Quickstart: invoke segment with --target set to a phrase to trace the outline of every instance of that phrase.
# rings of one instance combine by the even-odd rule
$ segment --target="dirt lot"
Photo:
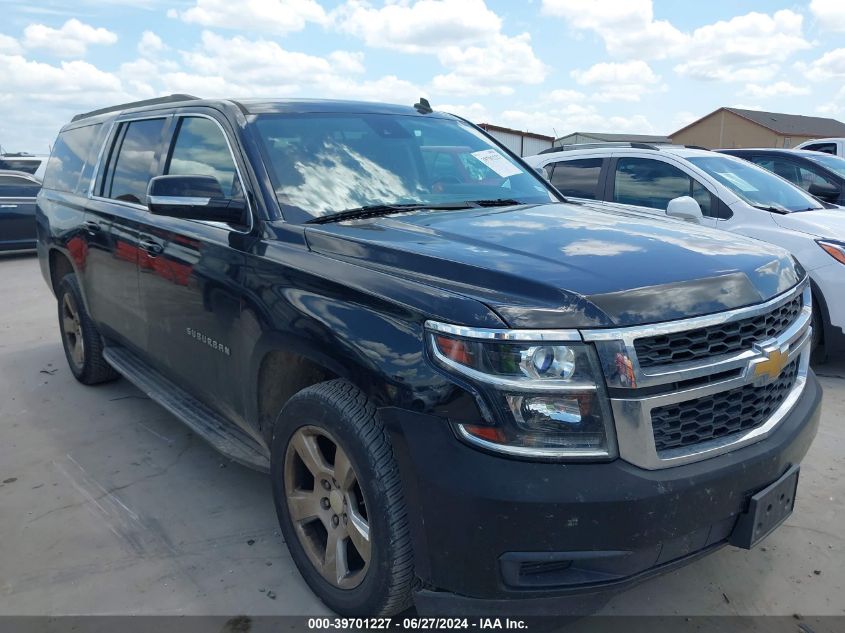
[[[90,389],[72,379],[60,347],[54,300],[41,278],[35,257],[0,258],[0,534],[0,615],[119,614],[327,614],[297,574],[277,528],[267,477],[228,462],[125,380]],[[604,614],[775,614],[845,614],[845,491],[842,474],[845,463],[845,365],[820,367],[825,396],[820,433],[803,465],[796,513],[761,546],[751,552],[728,548],[671,574],[650,581],[612,599]]]

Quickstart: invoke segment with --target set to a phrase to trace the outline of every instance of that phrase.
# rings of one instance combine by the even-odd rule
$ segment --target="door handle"
[[[163,246],[157,242],[149,238],[142,238],[139,243],[139,248],[145,251],[152,256],[156,256],[163,251]]]
[[[83,224],[86,230],[91,233],[95,233],[101,231],[101,226],[98,222],[89,220],[84,222]]]

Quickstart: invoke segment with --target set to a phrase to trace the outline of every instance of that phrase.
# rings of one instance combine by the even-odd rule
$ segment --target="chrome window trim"
[[[109,139],[113,141],[112,132],[117,124],[128,123],[144,120],[173,118],[174,120],[188,117],[205,118],[214,122],[222,134],[225,140],[243,191],[249,219],[249,224],[246,230],[235,229],[219,222],[211,221],[184,219],[186,221],[230,232],[248,234],[253,231],[255,224],[254,211],[245,186],[245,181],[235,156],[231,142],[224,128],[217,119],[207,114],[190,112],[186,113],[175,113],[159,113],[155,115],[113,119],[104,139],[101,147],[89,187],[88,198],[102,202],[122,204],[131,208],[149,213],[148,207],[140,204],[118,200],[102,196],[94,195],[94,190]],[[165,149],[169,152],[170,146]]]
[[[149,202],[155,204],[167,204],[175,206],[207,206],[212,198],[206,197],[178,196],[168,196],[148,195]]]

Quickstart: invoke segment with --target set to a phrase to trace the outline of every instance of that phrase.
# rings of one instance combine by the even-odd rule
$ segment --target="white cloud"
[[[208,27],[279,33],[285,33],[302,30],[309,22],[320,24],[326,23],[328,17],[322,6],[314,0],[247,0],[236,2],[229,0],[195,0],[194,6],[182,11],[171,9],[167,15],[171,17],[177,17],[186,22]]]
[[[151,31],[147,30],[144,31],[138,44],[137,49],[140,55],[146,57],[152,57],[162,52],[168,48],[164,43],[160,37]]]
[[[76,98],[87,95],[93,98],[102,98],[102,93],[119,93],[122,88],[120,81],[115,75],[103,71],[84,61],[61,62],[60,66],[28,60],[19,55],[0,55],[0,76],[4,77],[0,89],[14,96],[24,95],[29,99],[39,99],[61,101],[72,97]]]
[[[809,64],[796,64],[796,70],[797,70],[813,81],[825,81],[845,78],[845,48],[839,48],[825,53],[819,58],[813,61]]]
[[[389,3],[379,9],[364,0],[349,0],[332,13],[332,22],[338,30],[357,36],[371,47],[396,49],[405,52],[418,53],[422,52],[435,53],[440,46],[458,47],[483,42],[494,38],[500,31],[502,22],[498,15],[487,7],[484,0],[419,0],[411,4],[405,2]]]
[[[513,94],[512,84],[540,84],[545,78],[548,71],[546,66],[535,54],[532,47],[529,34],[524,33],[514,37],[498,34],[488,45],[463,48],[455,46],[446,47],[438,51],[438,59],[445,68],[449,69],[448,73],[435,76],[432,81],[433,88],[444,93],[459,95]]]
[[[633,55],[643,59],[663,58],[674,54],[685,45],[687,36],[666,20],[654,20],[652,0],[594,0],[588,3],[581,0],[543,0],[542,11],[547,14],[563,18],[575,29],[593,31],[602,39],[610,55],[622,57]]]
[[[594,32],[602,39],[609,54],[619,57],[631,57],[642,60],[668,58],[678,60],[674,70],[681,75],[702,80],[756,82],[767,81],[776,75],[782,63],[797,52],[810,48],[811,44],[803,37],[803,16],[793,11],[783,10],[770,14],[754,12],[700,27],[689,33],[683,32],[666,20],[654,20],[653,0],[543,0],[543,12],[563,18],[574,30]],[[840,0],[814,0],[820,3],[835,5],[841,12],[845,6]]]
[[[809,7],[810,11],[816,19],[820,27],[825,30],[836,31],[845,31],[845,4],[840,0],[811,0]]]
[[[583,101],[587,98],[585,94],[576,90],[564,89],[555,89],[540,98],[542,101],[551,103],[564,104]]]
[[[488,122],[492,115],[485,105],[478,102],[474,102],[470,104],[433,104],[433,107],[437,110],[457,115],[475,123],[479,123]]]
[[[10,36],[0,33],[0,54],[14,55],[21,52],[21,48],[17,40]]]
[[[573,104],[558,108],[544,108],[537,110],[523,110],[507,109],[497,116],[494,123],[520,129],[551,135],[562,136],[576,131],[587,132],[623,132],[647,134],[656,132],[655,128],[645,116],[638,114],[627,116],[609,115],[602,114],[594,104]]]
[[[57,29],[41,24],[30,24],[25,28],[22,42],[23,46],[29,49],[44,49],[58,56],[68,58],[84,56],[89,45],[107,45],[114,44],[118,39],[116,34],[102,27],[96,28],[73,18],[64,23],[61,27]]]
[[[585,70],[575,70],[570,73],[579,85],[595,87],[596,91],[593,97],[601,101],[639,101],[642,95],[653,91],[660,83],[660,77],[654,73],[647,63],[641,60],[633,60],[626,62],[604,62],[596,64]]]
[[[781,10],[772,15],[753,12],[724,21],[701,27],[693,31],[686,53],[686,60],[674,68],[679,74],[697,79],[727,81],[764,81],[774,76],[783,62],[796,52],[810,48],[811,44],[802,35],[803,16],[789,10]]]
[[[362,73],[366,71],[363,63],[364,56],[363,52],[335,51],[328,55],[334,72],[345,73]]]
[[[388,2],[379,9],[365,0],[348,0],[331,13],[331,22],[334,28],[362,39],[367,45],[376,48],[386,48],[412,54],[428,54],[436,57],[444,70],[431,80],[431,89],[445,95],[508,95],[514,92],[513,84],[538,84],[545,79],[549,68],[535,55],[528,32],[513,36],[502,33],[502,19],[487,7],[485,0],[400,0]]]
[[[747,84],[742,94],[754,99],[761,99],[805,95],[810,93],[809,87],[803,86],[798,86],[786,81],[779,81],[777,82],[763,85],[757,84]]]

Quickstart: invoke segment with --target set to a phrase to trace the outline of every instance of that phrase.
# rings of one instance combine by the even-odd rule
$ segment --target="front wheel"
[[[292,397],[281,413],[274,432],[271,463],[273,494],[279,521],[293,559],[304,579],[323,602],[337,613],[350,616],[388,616],[401,612],[411,605],[414,576],[412,554],[407,518],[397,468],[388,434],[377,419],[374,407],[354,385],[342,380],[334,380],[307,388]]]

